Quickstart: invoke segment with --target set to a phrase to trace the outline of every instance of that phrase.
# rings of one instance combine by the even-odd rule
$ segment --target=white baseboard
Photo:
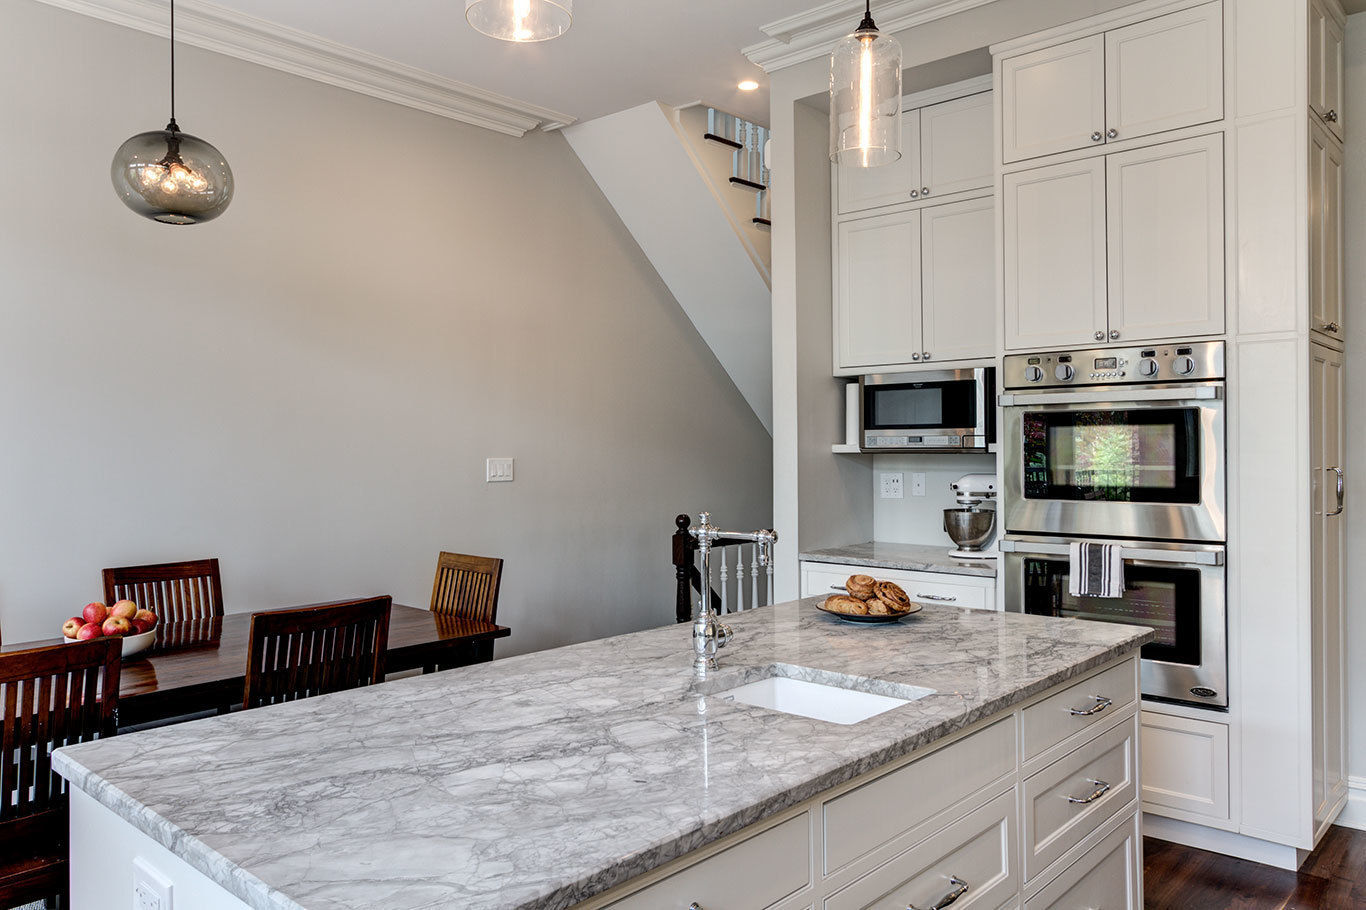
[[[1293,871],[1298,868],[1303,858],[1296,848],[1226,831],[1148,813],[1143,814],[1143,835]]]
[[[1360,777],[1348,777],[1348,784],[1349,789],[1347,802],[1335,824],[1366,831],[1366,778]]]

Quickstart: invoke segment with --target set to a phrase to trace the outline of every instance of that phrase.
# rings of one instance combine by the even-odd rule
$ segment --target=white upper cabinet
[[[1224,170],[1222,133],[1107,155],[1109,340],[1130,341],[1222,333],[1224,326]]]
[[[1223,119],[1223,29],[1220,3],[1211,3],[1114,30],[1105,34],[1106,140],[1120,140]]]
[[[1331,14],[1319,0],[1313,0],[1309,6],[1309,71],[1310,109],[1329,129],[1337,139],[1342,140],[1343,58],[1343,27],[1337,18]]]
[[[910,211],[842,222],[838,227],[837,296],[834,309],[837,368],[844,369],[904,363],[909,353],[922,351],[920,312],[920,211]]]
[[[989,357],[995,353],[996,343],[994,244],[994,198],[987,197],[922,209],[922,314],[923,342],[922,362]]]
[[[1010,162],[1084,147],[1104,141],[1105,95],[1105,41],[1103,35],[1095,35],[1003,60],[1001,76],[1003,161]]]
[[[1342,218],[1342,149],[1323,129],[1310,129],[1309,167],[1310,175],[1309,213],[1310,329],[1341,344],[1344,337],[1341,272],[1342,266],[1341,224]]]
[[[1084,344],[1104,339],[1107,327],[1106,296],[1106,182],[1104,158],[1094,158],[1007,174],[1003,182],[1005,321],[1006,347],[1014,349]]]
[[[920,117],[918,111],[907,111],[902,114],[902,157],[894,163],[876,167],[865,168],[836,165],[838,192],[838,214],[844,214],[912,201],[919,198],[922,184],[920,161]]]
[[[993,105],[991,92],[985,92],[920,108],[921,174],[921,198],[928,196],[936,197],[991,186],[993,181]]]

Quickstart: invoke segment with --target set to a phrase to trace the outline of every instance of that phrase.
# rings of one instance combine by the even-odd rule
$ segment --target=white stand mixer
[[[1000,555],[995,540],[996,512],[994,508],[983,508],[982,503],[997,496],[997,479],[995,474],[978,473],[965,475],[949,485],[956,495],[958,507],[944,510],[944,530],[957,546],[948,555],[962,559],[994,559]]]

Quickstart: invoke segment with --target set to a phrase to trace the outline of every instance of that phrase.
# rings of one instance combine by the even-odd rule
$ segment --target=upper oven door
[[[1198,385],[1029,393],[1002,396],[1005,446],[1002,487],[1005,530],[1012,532],[1218,542],[1225,540],[1225,436],[1222,382]]]
[[[861,432],[864,448],[880,450],[905,449],[920,451],[936,449],[957,451],[974,450],[985,451],[994,431],[994,368],[979,368],[970,370],[946,370],[864,376],[861,380]]]

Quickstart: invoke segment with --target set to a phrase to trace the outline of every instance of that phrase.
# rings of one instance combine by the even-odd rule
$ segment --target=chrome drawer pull
[[[969,885],[956,875],[949,878],[950,884],[955,888],[927,910],[943,910],[948,907],[969,890]],[[922,910],[913,904],[907,904],[907,910]]]
[[[705,910],[699,903],[695,902],[691,902],[687,910]]]
[[[957,596],[939,595],[917,592],[916,597],[924,600],[942,602],[953,602],[957,600]]]
[[[834,591],[842,591],[847,593],[847,587],[843,585],[831,585],[830,589]]]
[[[1112,705],[1112,699],[1102,696],[1090,696],[1096,703],[1093,707],[1086,709],[1069,708],[1069,713],[1073,716],[1083,717],[1096,715]]]
[[[1096,785],[1096,789],[1092,793],[1085,797],[1080,798],[1069,796],[1067,798],[1068,802],[1074,804],[1089,804],[1099,799],[1111,789],[1111,784],[1095,779],[1087,779],[1087,782]]]

